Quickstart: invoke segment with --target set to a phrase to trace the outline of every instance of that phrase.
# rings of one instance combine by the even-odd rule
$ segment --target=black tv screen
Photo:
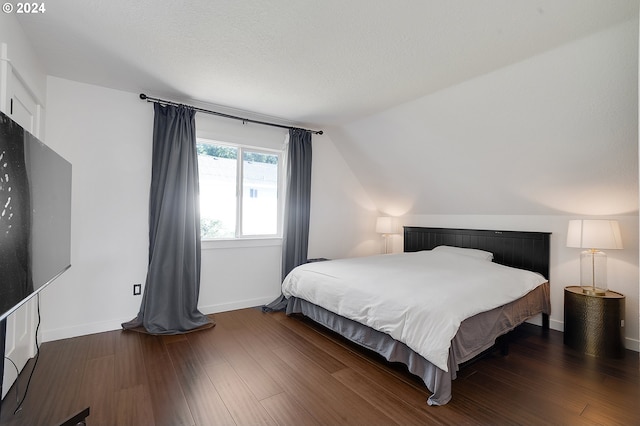
[[[0,112],[0,320],[5,318],[70,267],[71,211],[71,185],[72,167],[70,163],[35,137],[6,115]]]

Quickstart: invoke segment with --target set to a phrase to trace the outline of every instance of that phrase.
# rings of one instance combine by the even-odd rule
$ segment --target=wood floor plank
[[[82,387],[83,391],[80,397],[83,406],[88,407],[93,407],[91,411],[91,424],[98,426],[108,426],[112,425],[113,419],[113,414],[118,411],[115,401],[114,364],[114,355],[110,355],[97,358],[90,358],[85,361],[84,374],[82,381]]]
[[[348,368],[331,374],[344,385],[375,407],[386,407],[385,414],[401,425],[419,425],[427,422],[430,424],[442,424],[437,418],[421,412],[395,394],[391,392],[357,372]]]
[[[217,336],[212,336],[218,343],[217,348],[223,355],[227,361],[234,369],[258,401],[282,393],[283,389],[264,370],[256,361],[252,355],[242,346],[239,340],[253,338],[253,334],[244,329],[229,330],[224,327],[219,327],[217,331]]]
[[[474,375],[472,379],[461,380],[461,386],[455,390],[473,390],[474,400],[491,410],[493,418],[499,421],[512,420],[520,424],[552,424],[544,419],[550,417],[561,419],[561,424],[571,424],[571,420],[575,421],[579,415],[563,407],[563,400],[551,401],[544,395],[528,389],[524,386],[514,386],[509,383],[497,379],[491,375],[479,373]],[[496,389],[492,394],[483,393],[481,389]],[[508,405],[500,404],[499,401],[506,399],[510,399]],[[544,406],[544,411],[537,408]]]
[[[122,331],[118,333],[115,345],[115,383],[116,389],[125,389],[136,386],[148,384],[146,370],[140,340],[140,333],[126,331]]]
[[[621,410],[617,407],[613,407],[605,401],[600,401],[598,402],[589,403],[585,409],[581,414],[581,418],[592,420],[595,424],[614,425],[640,425],[640,407],[636,407],[636,409],[631,409]]]
[[[346,365],[338,360],[332,355],[326,351],[321,350],[317,344],[318,340],[314,339],[318,336],[307,327],[301,327],[296,330],[296,333],[288,333],[289,338],[288,340],[289,344],[298,348],[303,354],[314,362],[321,366],[328,372],[331,373],[344,369]],[[326,339],[322,339],[320,346],[326,342]],[[288,322],[288,324],[298,324],[298,322]],[[291,330],[291,327],[285,327]]]
[[[275,354],[273,350],[263,350],[263,343],[258,339],[254,340],[243,340],[242,343],[251,353],[260,353],[256,360],[270,376],[274,378],[286,392],[288,396],[294,399],[303,407],[321,424],[344,424],[344,419],[337,414],[335,409],[327,403],[324,393],[318,393],[319,386],[307,380],[307,376],[306,372],[291,368],[285,361]]]
[[[110,332],[97,333],[86,336],[88,348],[87,353],[87,359],[100,358],[106,356],[113,355],[115,352],[115,344],[117,336],[120,334],[120,331],[108,331]]]
[[[190,411],[189,407],[166,349],[160,337],[155,336],[141,335],[141,345],[149,383],[149,393],[154,414],[156,425],[176,426],[191,425],[195,423]]]
[[[276,425],[275,421],[253,395],[230,364],[225,363],[206,366],[206,370],[207,374],[235,421],[239,425]]]
[[[497,357],[485,361],[484,366],[496,366],[489,377],[481,370],[474,376],[459,380],[460,386],[470,383],[479,382],[481,386],[500,386],[504,389],[514,389],[510,397],[514,399],[523,400],[525,405],[533,405],[537,397],[544,395],[546,411],[555,410],[559,413],[565,412],[568,414],[579,415],[587,404],[584,394],[575,397],[571,392],[571,384],[561,379],[550,378],[535,373],[535,368],[524,368],[517,362],[508,357]],[[534,360],[526,365],[531,366],[538,362]],[[562,401],[555,405],[554,401]]]
[[[486,360],[484,364],[492,369],[492,377],[517,387],[524,387],[537,395],[544,394],[549,401],[562,400],[563,409],[579,415],[587,405],[595,403],[601,405],[604,400],[609,405],[622,410],[640,400],[640,379],[634,383],[607,376],[597,365],[608,361],[589,358],[577,363],[570,355],[566,361],[560,356],[553,360],[543,361],[531,356],[530,351],[525,351],[525,356],[514,358]],[[609,398],[613,388],[621,397],[613,399]],[[567,375],[567,371],[572,371],[576,374]],[[581,392],[575,392],[577,388]]]
[[[297,380],[306,384],[308,388],[314,390],[314,396],[323,404],[331,408],[335,415],[334,423],[343,424],[373,424],[377,423],[386,424],[395,424],[395,421],[377,408],[368,403],[361,397],[354,393],[319,366],[314,364],[310,359],[304,357],[302,353],[293,347],[287,348],[274,349],[275,354],[282,359],[289,368],[298,373]]]
[[[219,340],[216,336],[220,333],[217,332],[218,328],[216,325],[216,327],[202,330],[197,332],[187,334],[187,339],[191,344],[194,354],[199,358],[200,362],[204,365],[227,362],[226,358],[219,348]]]
[[[606,377],[602,384],[603,391],[607,396],[620,393],[620,397],[610,401],[610,398],[602,398],[601,401],[606,400],[621,409],[634,405],[640,401],[640,378],[622,380],[617,377]],[[640,415],[640,406],[638,412]]]
[[[251,330],[259,334],[266,334],[271,336],[272,345],[268,345],[271,349],[286,344],[287,332],[276,324],[279,322],[275,320],[275,316],[280,313],[271,313],[267,314],[256,308],[250,308],[233,311],[223,313],[226,322],[226,316],[233,318],[236,323],[240,323],[244,326],[241,328]]]
[[[255,309],[247,309],[240,312],[236,310],[235,315],[242,314],[242,318],[249,329],[256,333],[260,333],[273,336],[272,340],[279,340],[279,344],[274,347],[278,347],[286,344],[296,346],[308,357],[321,366],[330,373],[344,369],[345,365],[330,355],[318,349],[310,340],[305,338],[302,334],[309,333],[309,328],[298,329],[298,333],[291,333],[288,327],[284,326],[279,322],[270,321],[270,315]]]
[[[193,351],[187,339],[166,345],[168,353],[176,370],[176,374],[195,422],[200,425],[218,425],[233,424],[234,422],[229,412],[208,376],[199,359]]]
[[[262,405],[278,425],[287,426],[308,426],[321,425],[318,421],[293,398],[292,398],[284,392],[259,401]]]
[[[428,390],[416,376],[410,376],[404,373],[396,375],[396,370],[390,370],[387,364],[382,362],[382,357],[376,355],[338,337],[325,329],[319,329],[301,321],[294,320],[286,322],[286,327],[293,331],[306,330],[305,337],[313,340],[321,351],[329,353],[343,364],[376,382],[384,383],[388,381],[389,374],[395,375],[400,380],[385,384],[391,392],[403,395],[406,400],[416,404],[424,405],[430,394]]]
[[[156,424],[148,386],[142,384],[116,390],[115,399],[117,408],[110,418],[111,421],[115,420],[114,424],[120,426],[132,426],[147,425],[151,426]],[[88,423],[92,425],[92,419],[90,414],[91,421]]]

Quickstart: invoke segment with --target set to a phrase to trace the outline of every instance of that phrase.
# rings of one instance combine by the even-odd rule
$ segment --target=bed
[[[461,365],[475,358],[493,346],[498,338],[534,316],[542,314],[542,327],[548,330],[550,309],[549,286],[549,233],[413,227],[404,227],[404,253],[309,263],[295,268],[285,279],[282,286],[287,315],[301,314],[354,342],[379,354],[389,361],[404,363],[410,372],[420,377],[432,394],[426,402],[430,405],[444,405],[452,399],[452,383]]]

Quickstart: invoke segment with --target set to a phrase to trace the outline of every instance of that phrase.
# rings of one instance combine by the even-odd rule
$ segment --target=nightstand
[[[565,287],[564,296],[564,343],[573,349],[597,357],[603,357],[620,358],[624,356],[623,338],[624,334],[625,296],[617,292],[607,291],[605,295],[597,296],[584,294],[579,286]]]

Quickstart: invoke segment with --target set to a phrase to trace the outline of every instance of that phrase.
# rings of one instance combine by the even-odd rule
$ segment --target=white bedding
[[[481,259],[443,251],[422,251],[418,252],[384,255],[310,263],[299,266],[289,273],[281,285],[284,297],[299,297],[335,313],[386,333],[405,344],[442,370],[447,371],[447,360],[450,343],[463,320],[478,313],[492,309],[522,297],[539,285],[547,281],[544,277],[536,273],[504,266]]]

